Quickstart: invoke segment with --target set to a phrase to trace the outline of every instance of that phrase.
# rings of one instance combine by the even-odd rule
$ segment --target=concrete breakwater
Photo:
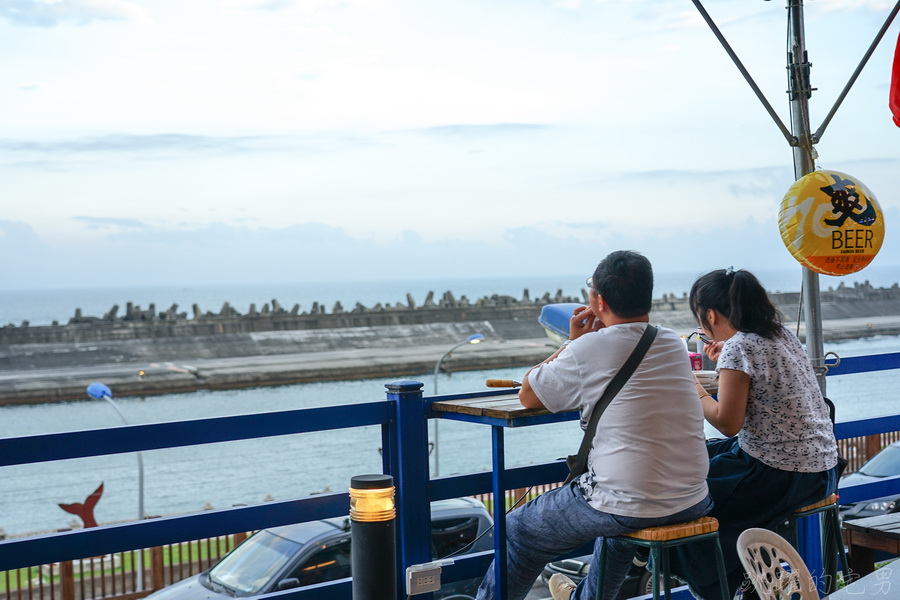
[[[409,376],[429,372],[451,345],[474,333],[483,333],[487,342],[454,353],[442,364],[445,370],[483,369],[525,366],[541,360],[552,350],[537,319],[544,304],[586,301],[586,289],[579,298],[547,294],[533,300],[526,289],[520,299],[496,295],[473,301],[446,292],[438,301],[431,292],[421,306],[409,296],[407,305],[365,307],[359,305],[348,311],[338,304],[329,313],[315,303],[307,313],[295,306],[288,312],[275,300],[258,310],[253,306],[244,314],[227,304],[217,313],[203,312],[195,305],[192,319],[174,307],[161,312],[129,305],[121,316],[115,306],[101,317],[83,316],[79,310],[67,324],[33,327],[25,324],[0,328],[0,403],[30,403],[83,398],[85,386],[92,381],[106,381],[117,395],[138,395],[342,379]],[[876,288],[864,283],[822,292],[821,310],[827,339],[855,338],[878,334],[900,334],[900,287]],[[652,320],[685,334],[697,327],[683,296],[666,295],[654,301]],[[788,323],[796,320],[799,311],[800,293],[773,294]]]

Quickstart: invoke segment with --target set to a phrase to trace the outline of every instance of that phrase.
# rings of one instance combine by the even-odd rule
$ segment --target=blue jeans
[[[601,551],[606,553],[605,581],[603,599],[610,600],[615,598],[631,564],[635,547],[630,544],[608,538],[648,527],[693,520],[707,514],[713,506],[709,497],[689,508],[670,516],[655,518],[641,518],[625,517],[602,512],[591,507],[575,481],[568,485],[545,493],[507,515],[507,580],[509,600],[521,600],[526,596],[547,563],[590,542],[595,541],[589,576],[580,583],[572,598],[579,600],[593,600],[596,594],[597,576]],[[492,600],[496,597],[494,572],[496,564],[492,562],[477,593],[477,600]]]

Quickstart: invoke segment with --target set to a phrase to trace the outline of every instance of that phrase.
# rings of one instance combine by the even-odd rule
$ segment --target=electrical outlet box
[[[406,569],[406,584],[407,594],[411,596],[414,595],[437,591],[441,588],[441,566],[447,564],[452,564],[453,560],[445,560],[417,565],[412,565]]]

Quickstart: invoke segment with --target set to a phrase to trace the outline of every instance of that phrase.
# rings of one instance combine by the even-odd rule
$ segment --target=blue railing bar
[[[352,578],[342,578],[344,579],[335,580],[318,584],[256,596],[254,598],[258,600],[352,600]]]
[[[835,424],[835,434],[837,439],[846,439],[897,431],[900,431],[900,415],[885,415],[885,416],[847,421],[840,421]]]
[[[149,548],[161,545],[320,519],[345,516],[349,509],[349,498],[347,492],[318,495],[290,501],[272,502],[252,506],[215,510],[174,517],[169,517],[55,533],[27,538],[0,541],[0,571],[142,548]]]
[[[492,472],[487,472],[438,478],[431,481],[429,497],[433,500],[440,500],[465,496],[471,496],[492,491]],[[523,488],[535,485],[560,482],[564,480],[568,470],[563,459],[557,461],[508,469],[504,477],[509,489]]]
[[[883,478],[878,481],[869,482],[851,485],[841,486],[838,491],[840,504],[847,504],[889,496],[900,494],[900,476]]]
[[[689,591],[688,586],[684,585],[678,587],[672,588],[672,593],[671,600],[694,600],[694,596]],[[629,600],[652,600],[652,593],[634,597]],[[660,593],[661,597],[664,597],[662,590]]]
[[[0,439],[0,466],[6,466],[104,455],[295,434],[383,424],[392,418],[391,404],[383,401],[353,405],[350,411],[347,406],[327,407],[220,417],[162,423],[121,426],[109,428]]]
[[[889,353],[852,357],[842,357],[838,366],[829,366],[827,376],[838,375],[844,375],[858,373],[896,369],[900,369],[900,352],[896,353]]]

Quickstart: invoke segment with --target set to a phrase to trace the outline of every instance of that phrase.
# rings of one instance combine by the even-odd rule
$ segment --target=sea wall
[[[101,316],[85,316],[79,308],[68,323],[33,327],[26,322],[19,326],[9,325],[0,328],[0,345],[47,343],[71,343],[244,334],[276,331],[315,330],[412,325],[446,322],[463,322],[491,320],[527,320],[535,323],[541,307],[547,304],[566,302],[586,302],[585,298],[567,297],[559,290],[554,296],[547,293],[533,300],[526,289],[521,299],[497,295],[470,301],[464,296],[458,299],[449,291],[436,301],[431,291],[422,305],[417,305],[411,294],[407,294],[407,304],[385,305],[378,304],[370,308],[357,303],[353,309],[347,310],[338,301],[328,313],[319,303],[313,303],[309,311],[300,311],[299,304],[286,311],[276,299],[258,309],[252,303],[246,312],[241,312],[226,302],[218,312],[204,312],[195,303],[190,317],[175,305],[164,311],[157,311],[152,303],[146,310],[129,302],[121,315],[117,305]]]
[[[581,297],[566,296],[560,291],[532,299],[527,288],[521,298],[495,295],[472,301],[463,296],[458,299],[449,290],[437,301],[431,291],[422,305],[417,305],[411,294],[407,294],[407,304],[364,306],[358,303],[348,311],[338,301],[328,313],[322,305],[314,302],[309,311],[302,311],[297,303],[288,311],[275,299],[258,309],[253,304],[243,313],[226,302],[218,312],[204,311],[195,303],[190,316],[175,304],[160,312],[152,303],[146,310],[129,302],[121,314],[116,304],[103,316],[86,316],[78,307],[68,323],[34,327],[27,324],[0,326],[0,345],[17,345],[94,342],[216,336],[278,331],[326,330],[483,321],[522,321],[531,324],[520,332],[526,337],[541,331],[536,322],[541,309],[546,303],[587,302],[587,292],[583,289]],[[889,288],[875,288],[865,283],[821,291],[821,311],[823,319],[839,319],[877,316],[900,315],[900,286],[896,284]],[[679,329],[694,326],[686,296],[665,295],[653,302],[653,320]],[[771,294],[773,301],[779,306],[787,322],[802,320],[800,292]]]
[[[85,316],[78,310],[68,324],[32,327],[27,325],[0,327],[0,404],[45,402],[83,398],[85,386],[92,381],[106,381],[118,395],[140,395],[344,379],[409,377],[431,371],[450,345],[475,333],[483,334],[486,342],[455,353],[441,364],[444,371],[520,367],[537,363],[553,351],[538,318],[544,304],[586,301],[586,291],[581,299],[547,294],[532,300],[526,290],[521,299],[495,295],[471,302],[447,292],[436,302],[431,293],[425,303],[417,307],[410,297],[408,305],[364,307],[359,305],[348,311],[337,305],[328,313],[316,304],[309,313],[282,309],[277,301],[242,314],[227,304],[218,313],[202,312],[196,306],[191,317],[173,307],[164,312],[129,305],[121,316],[115,307],[101,317]],[[900,335],[900,287],[876,289],[866,284],[823,291],[821,305],[825,340],[848,339],[877,335]],[[697,327],[684,296],[664,296],[654,301],[651,320],[684,335]],[[792,329],[799,319],[799,337],[804,338],[799,292],[772,295]]]

